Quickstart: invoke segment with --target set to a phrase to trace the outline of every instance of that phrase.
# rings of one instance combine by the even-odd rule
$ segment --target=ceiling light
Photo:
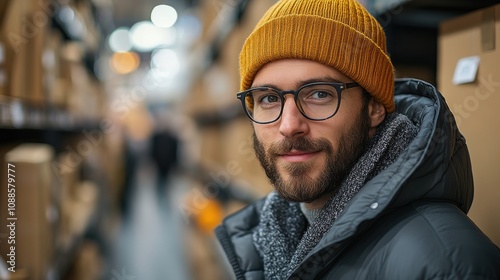
[[[151,13],[151,21],[157,26],[163,28],[168,28],[173,26],[177,20],[178,16],[178,14],[176,10],[171,6],[167,5],[159,5],[155,7],[154,7]]]

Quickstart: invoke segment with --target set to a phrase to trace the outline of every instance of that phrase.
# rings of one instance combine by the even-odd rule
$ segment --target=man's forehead
[[[331,67],[312,60],[294,59],[283,59],[270,62],[263,66],[256,74],[251,87],[264,86],[283,89],[283,87],[290,88],[297,88],[306,84],[314,82],[353,82],[350,78],[346,76],[339,71]]]

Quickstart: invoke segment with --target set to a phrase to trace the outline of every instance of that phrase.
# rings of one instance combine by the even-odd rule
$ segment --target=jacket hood
[[[409,177],[404,183],[404,188],[397,189],[397,195],[394,201],[394,206],[404,205],[416,199],[433,199],[446,200],[455,204],[465,213],[469,211],[473,198],[473,178],[470,158],[465,139],[458,129],[454,117],[446,104],[443,96],[432,85],[425,82],[413,79],[402,79],[396,81],[395,98],[398,112],[404,114],[420,128],[419,133],[407,150],[407,158],[415,158],[415,167],[400,164],[401,168],[408,168]],[[405,162],[404,157],[398,162]],[[405,169],[400,173],[405,174]],[[394,167],[398,168],[397,163]]]

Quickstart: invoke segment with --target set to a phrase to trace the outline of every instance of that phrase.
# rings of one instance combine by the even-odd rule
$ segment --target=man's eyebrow
[[[325,76],[323,77],[312,78],[310,79],[297,81],[295,85],[296,89],[304,85],[312,83],[321,82],[331,82],[344,83],[338,79],[329,76]],[[265,87],[272,88],[280,90],[284,90],[279,87],[273,84],[267,83],[265,84],[261,84],[253,85],[252,88],[261,87]]]
[[[338,79],[328,76],[322,76],[324,77],[313,78],[305,80],[300,81],[296,83],[296,86],[297,88],[307,84],[319,82],[331,82],[344,83]]]
[[[279,89],[279,87],[275,85],[271,84],[255,84],[257,85],[252,85],[251,88],[258,88],[262,87],[267,88]]]

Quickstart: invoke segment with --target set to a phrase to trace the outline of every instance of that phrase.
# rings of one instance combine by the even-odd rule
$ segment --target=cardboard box
[[[42,106],[45,104],[47,97],[43,85],[44,70],[42,64],[42,59],[44,40],[47,33],[47,26],[38,26],[33,37],[29,39],[24,47],[27,57],[25,63],[27,63],[26,68],[26,72],[24,76],[27,85],[26,90],[26,99],[32,104],[38,107]],[[40,10],[35,13],[28,15],[28,20],[33,20],[36,16],[42,14]],[[50,18],[48,18],[46,22],[50,23]]]
[[[75,254],[75,259],[66,276],[65,279],[80,280],[89,280],[102,279],[103,270],[105,262],[101,254],[99,246],[95,241],[85,240],[81,246]]]
[[[66,94],[68,86],[65,86],[66,82],[61,79],[61,73],[60,75],[62,60],[61,56],[62,40],[62,36],[60,32],[55,30],[49,30],[44,42],[43,59],[42,63],[44,71],[43,84],[47,97],[47,102],[51,107],[64,108],[66,103]]]
[[[54,184],[51,164],[54,154],[53,150],[50,146],[43,144],[21,144],[6,154],[3,160],[2,170],[4,179],[10,174],[11,181],[9,186],[7,180],[2,180],[1,185],[1,205],[6,207],[1,208],[2,233],[7,229],[5,223],[14,223],[16,229],[9,229],[8,237],[15,236],[15,244],[0,243],[0,252],[2,256],[7,256],[13,249],[9,246],[14,246],[16,272],[19,269],[26,269],[31,279],[45,279],[52,263],[54,258],[54,232],[57,215],[54,209]],[[9,195],[15,193],[15,205],[9,210],[7,206]],[[8,172],[8,168],[13,171]]]
[[[49,94],[49,102],[59,108],[64,109],[68,109],[69,105],[70,95],[72,92],[73,86],[72,88],[71,71],[71,64],[73,63],[64,57],[60,57],[59,63],[54,86],[53,92]]]
[[[4,275],[3,276],[0,272],[0,280],[24,280],[29,279],[27,270],[21,269],[20,270],[16,270],[16,272],[14,273],[8,272]],[[2,258],[0,258],[0,261],[4,262],[6,261]]]
[[[2,66],[0,53],[0,94],[9,95],[20,99],[24,102],[37,108],[43,107],[47,99],[47,93],[44,86],[45,70],[42,64],[44,51],[45,41],[50,39],[47,34],[51,27],[53,11],[49,6],[50,1],[22,0],[17,1],[6,1],[10,3],[4,6],[4,15],[0,20],[0,45],[3,45],[4,51],[8,60],[6,65]],[[2,88],[2,70],[5,74],[5,84]]]
[[[83,61],[82,54],[77,52],[81,51],[77,44],[66,44],[65,50],[64,67],[60,70],[68,72],[62,74],[62,78],[67,82],[70,87],[66,99],[68,111],[79,121],[97,121],[102,112],[101,106],[104,100],[101,95],[100,86],[99,82],[91,76]]]
[[[98,203],[98,192],[97,185],[91,181],[79,181],[75,187],[75,195],[72,197],[66,197],[61,200],[61,210],[59,231],[57,235],[57,248],[64,252],[68,252],[78,239],[83,236],[95,217]]]
[[[81,167],[81,161],[79,157],[80,155],[67,151],[62,153],[57,156],[57,160],[53,163],[53,168],[60,185],[60,196],[61,200],[68,198],[72,199],[76,197],[76,192],[77,186],[81,179],[80,177]],[[74,149],[71,151],[75,151]]]
[[[24,5],[23,1],[11,1],[3,7],[5,17],[0,18],[0,40],[3,46],[5,57],[9,61],[5,61],[4,67],[6,80],[3,89],[3,94],[6,95],[20,97],[23,91],[23,84],[20,80],[24,64],[24,57],[18,54],[14,45],[14,39],[19,38],[18,35],[21,34],[22,24],[20,19],[24,12]]]
[[[500,58],[500,4],[492,7],[476,11],[460,17],[443,22],[440,26],[440,36],[438,42],[438,85],[455,117],[459,129],[466,138],[472,161],[475,188],[474,201],[469,216],[496,244],[500,246],[500,219],[498,219],[500,194],[498,164],[500,157],[500,146],[497,141],[500,136],[500,119],[498,115],[498,109],[500,105],[500,69],[498,65]],[[477,69],[477,74],[470,72],[473,81],[469,83],[457,84],[453,82],[454,76],[459,60],[468,57],[479,58],[479,63],[477,67],[469,62],[465,67],[460,67],[458,74],[468,74],[468,71]]]
[[[5,18],[5,15],[7,11],[8,7],[10,3],[10,0],[4,0],[0,2],[0,27],[2,23],[1,21]]]
[[[8,91],[9,79],[10,71],[10,58],[9,53],[8,55],[9,50],[6,44],[7,42],[4,37],[0,37],[0,95],[7,95]]]
[[[21,0],[17,1],[9,1],[9,5],[6,6],[5,17],[0,23],[0,40],[2,40],[11,60],[9,64],[10,66],[7,74],[8,82],[7,95],[23,99],[25,96],[27,86],[26,79],[26,66],[29,64],[27,59],[29,50],[26,48],[26,44],[29,40],[29,30],[23,19],[25,19],[28,5],[27,6],[26,0]]]
[[[27,80],[26,97],[28,102],[38,108],[43,107],[47,102],[48,94],[44,87],[45,69],[42,61],[48,59],[44,57],[45,41],[51,39],[49,31],[51,30],[52,18],[54,15],[56,4],[52,3],[54,1],[26,0],[22,0],[27,2],[25,16],[22,20],[24,29],[31,31],[26,38],[24,49],[25,48],[27,52],[26,70],[25,79]]]

